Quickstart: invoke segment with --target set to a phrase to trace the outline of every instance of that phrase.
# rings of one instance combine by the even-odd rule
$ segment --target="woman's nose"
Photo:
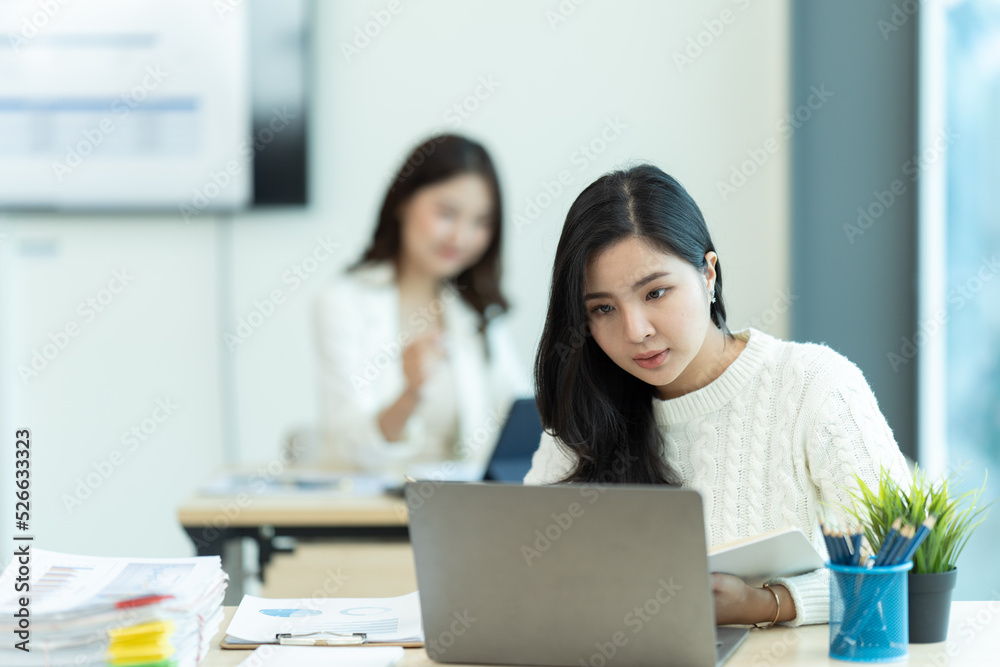
[[[451,245],[458,247],[465,245],[470,234],[470,226],[463,221],[460,221],[453,225],[448,235],[448,240]]]
[[[624,309],[623,314],[626,339],[630,342],[639,344],[646,338],[656,332],[651,323],[639,309]]]

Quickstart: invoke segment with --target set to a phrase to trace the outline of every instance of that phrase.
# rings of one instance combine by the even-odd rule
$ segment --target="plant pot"
[[[957,582],[957,567],[947,572],[919,574],[911,571],[908,576],[908,599],[909,643],[928,643],[941,642],[947,640],[952,592]]]

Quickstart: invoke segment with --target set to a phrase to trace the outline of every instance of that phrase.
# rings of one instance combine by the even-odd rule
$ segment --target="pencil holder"
[[[858,662],[893,662],[906,660],[908,655],[908,624],[907,571],[912,568],[912,561],[900,565],[870,568],[839,565],[827,562],[827,567],[831,570],[830,583],[830,643],[829,656],[836,659]]]

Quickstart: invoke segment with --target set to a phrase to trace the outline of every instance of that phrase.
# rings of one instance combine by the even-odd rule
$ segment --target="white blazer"
[[[342,275],[339,280],[322,289],[316,301],[315,318],[317,324],[321,404],[325,446],[323,458],[327,464],[371,470],[396,468],[419,455],[423,443],[416,414],[407,422],[400,441],[387,442],[377,422],[377,414],[397,400],[405,388],[402,351],[408,341],[402,337],[399,320],[400,302],[392,262],[385,261]],[[442,289],[435,306],[442,309],[443,325],[449,342],[448,355],[456,392],[459,430],[458,452],[470,465],[484,465],[492,450],[514,399],[532,394],[531,384],[515,351],[503,314],[491,320],[486,329],[489,358],[478,330],[479,314],[452,289]]]

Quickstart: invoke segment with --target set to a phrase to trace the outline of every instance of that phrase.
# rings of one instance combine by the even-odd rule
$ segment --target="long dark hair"
[[[564,481],[680,485],[680,477],[662,458],[662,440],[655,423],[652,404],[655,388],[618,367],[590,336],[584,297],[585,263],[598,252],[626,238],[638,238],[663,251],[678,256],[702,271],[706,266],[705,254],[715,249],[700,209],[678,181],[650,164],[605,174],[585,189],[571,205],[556,251],[546,320],[535,363],[536,398],[543,426],[567,448],[577,463]],[[710,305],[711,321],[728,335],[722,291],[722,273],[718,260],[715,265],[715,302]]]
[[[393,261],[398,276],[401,247],[401,222],[395,213],[418,189],[462,174],[473,173],[483,177],[492,193],[494,204],[493,214],[495,227],[493,238],[480,260],[452,280],[461,297],[480,314],[480,331],[484,330],[488,319],[507,310],[510,306],[500,291],[501,267],[502,210],[500,185],[490,156],[481,144],[458,135],[444,134],[429,138],[412,151],[396,174],[382,204],[375,233],[369,246],[360,259],[346,270],[353,271],[367,264],[387,260]]]

